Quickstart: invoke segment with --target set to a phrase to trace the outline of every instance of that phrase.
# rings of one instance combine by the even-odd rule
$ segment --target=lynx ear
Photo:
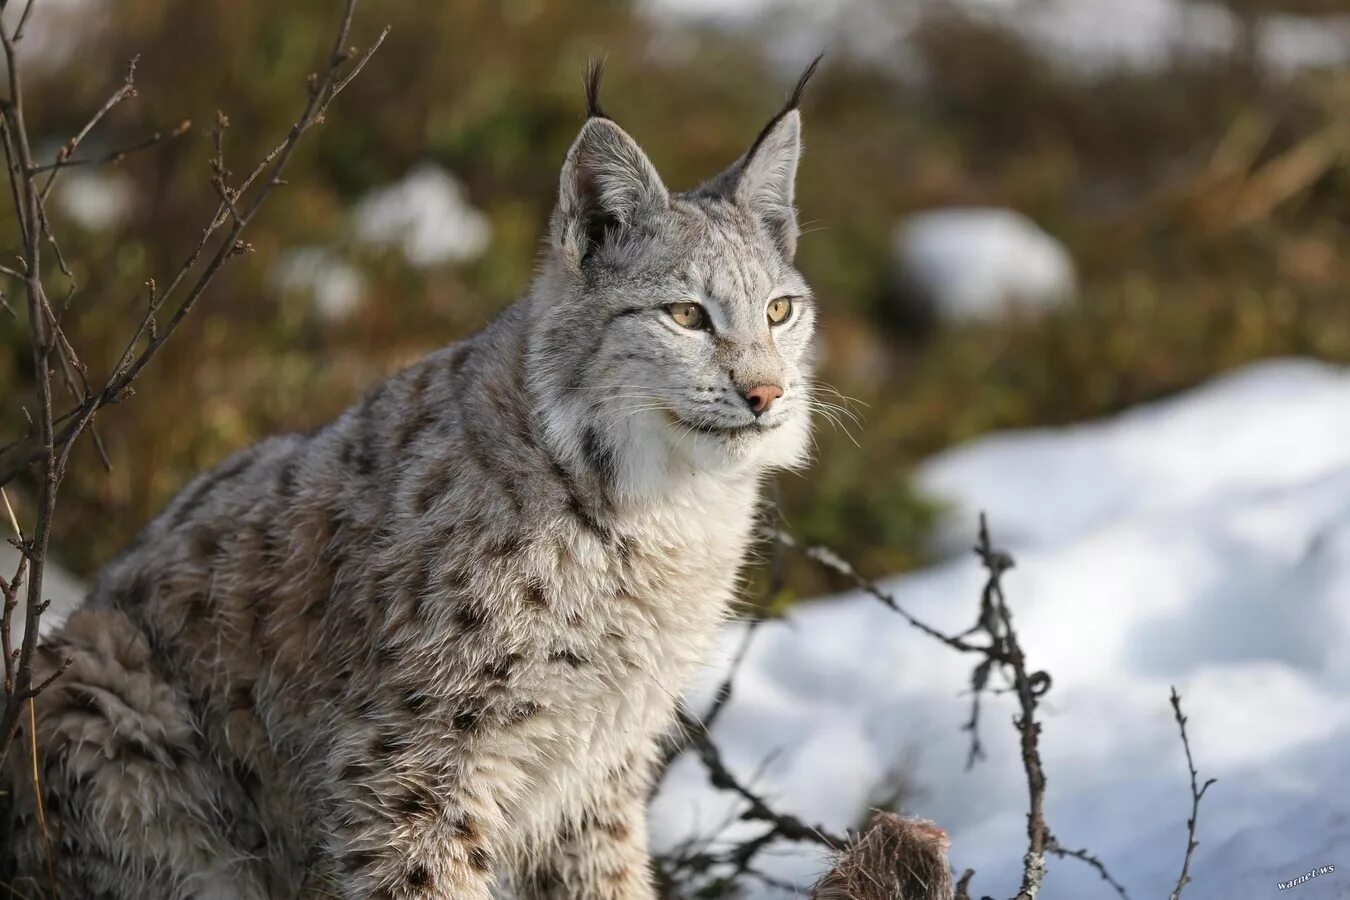
[[[669,195],[653,165],[637,143],[621,128],[605,115],[599,104],[598,95],[601,67],[593,62],[587,78],[588,118],[564,161],[555,220],[555,238],[562,254],[574,265],[579,266],[586,257],[616,233],[632,226],[644,216],[668,207]]]
[[[736,203],[759,217],[765,224],[786,258],[790,259],[795,255],[798,233],[795,199],[795,182],[801,150],[799,111],[793,107],[780,115],[762,137],[746,160],[732,196]]]
[[[795,254],[798,232],[795,204],[795,182],[801,151],[801,118],[798,108],[805,88],[822,57],[817,57],[803,73],[784,107],[764,128],[744,156],[703,188],[703,192],[725,196],[763,221],[786,258],[791,259]]]

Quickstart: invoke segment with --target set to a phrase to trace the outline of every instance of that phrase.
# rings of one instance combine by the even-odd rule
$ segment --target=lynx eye
[[[771,325],[778,325],[787,321],[791,316],[793,309],[791,298],[784,297],[771,300],[767,307],[767,316],[768,320]]]
[[[708,321],[706,310],[700,304],[693,302],[679,302],[668,305],[665,309],[675,322],[685,328],[693,330],[699,330],[707,327]]]

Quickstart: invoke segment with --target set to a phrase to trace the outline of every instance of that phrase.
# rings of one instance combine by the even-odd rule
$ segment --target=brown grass
[[[951,900],[953,893],[951,870],[947,857],[950,842],[945,832],[929,821],[882,812],[874,816],[867,830],[840,858],[833,869],[815,888],[812,900]]]

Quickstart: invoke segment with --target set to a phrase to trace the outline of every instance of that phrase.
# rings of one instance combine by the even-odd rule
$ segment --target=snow
[[[1043,707],[1048,822],[1067,847],[1090,846],[1137,898],[1166,898],[1180,870],[1189,804],[1188,774],[1167,695],[1172,684],[1180,690],[1201,777],[1218,777],[1202,804],[1188,900],[1285,896],[1275,885],[1327,864],[1338,870],[1289,889],[1299,899],[1350,898],[1350,805],[1350,653],[1350,378],[1350,370],[1309,361],[1275,360],[1250,366],[1182,395],[1079,427],[996,435],[944,453],[921,468],[920,485],[953,505],[944,547],[969,546],[975,509],[987,510],[996,543],[1011,549],[1018,563],[1005,580],[1017,627],[1033,667],[1047,669],[1055,679]],[[935,820],[951,833],[953,867],[976,869],[973,896],[1015,894],[1025,842],[1026,790],[1008,696],[985,697],[981,731],[988,758],[966,772],[969,660],[914,631],[871,598],[851,594],[804,604],[787,621],[762,627],[714,735],[732,768],[794,814],[837,830],[856,825],[896,770],[914,784],[906,810]],[[886,586],[907,610],[948,631],[972,624],[982,577],[976,559],[965,553],[920,572],[887,580]],[[724,819],[737,804],[710,788],[695,759],[683,759],[672,771],[652,811],[656,843],[665,846]],[[1052,861],[1041,900],[1089,900],[1116,896],[1091,870],[1074,860]],[[823,864],[817,849],[788,847],[765,862],[774,874],[808,884]],[[740,638],[731,628],[724,641],[728,654]],[[729,834],[754,832],[738,822]],[[752,897],[784,896],[764,888]]]
[[[649,14],[658,18],[674,20],[689,19],[730,24],[744,24],[782,4],[780,0],[641,0],[640,7]]]
[[[454,176],[434,164],[425,164],[413,170],[399,182],[373,191],[359,201],[353,212],[354,231],[360,240],[373,244],[399,247],[410,264],[421,268],[471,261],[481,255],[489,244],[490,228],[486,215],[471,206],[463,188]]]
[[[1269,16],[1263,23],[1259,35],[1262,56],[1267,65],[1290,71],[1312,66],[1328,68],[1350,64],[1350,13],[1316,19],[1296,15],[1278,14]]]
[[[776,33],[774,41],[790,43],[796,58],[781,60],[788,69],[812,58],[822,45],[835,45],[874,61],[894,63],[897,48],[908,54],[907,35],[925,16],[948,8],[1011,29],[1044,56],[1079,74],[1090,75],[1121,68],[1147,72],[1166,68],[1176,56],[1200,56],[1228,51],[1239,40],[1240,26],[1234,14],[1221,3],[1210,0],[928,0],[899,5],[887,0],[646,0],[644,5],[656,20],[668,22],[695,21],[748,32],[767,21],[788,27],[786,34]],[[1350,64],[1350,14],[1314,17],[1289,14],[1265,15],[1257,30],[1257,49],[1264,63],[1281,71]]]
[[[129,177],[122,173],[106,167],[100,170],[64,172],[56,184],[54,199],[58,209],[85,230],[94,231],[109,229],[121,223],[129,215],[134,199],[134,187]]]
[[[1036,3],[1021,3],[1016,0],[967,0],[959,4],[970,12],[1008,26],[1049,57],[1083,71],[1122,67],[1146,71],[1165,67],[1174,55],[1216,53],[1229,49],[1238,37],[1238,26],[1232,14],[1219,3],[1190,0],[1133,0],[1125,4],[1112,0],[1048,0]]]
[[[1215,54],[1228,51],[1238,42],[1241,29],[1235,15],[1221,3],[1194,0],[1061,0],[1027,3],[1016,0],[961,0],[960,5],[988,16],[1020,34],[1045,55],[1087,73],[1118,67],[1147,71],[1165,68],[1175,56]],[[1315,17],[1278,14],[1264,17],[1257,29],[1257,49],[1263,63],[1285,70],[1341,65],[1350,61],[1350,15]]]
[[[1056,306],[1073,297],[1077,289],[1074,264],[1063,245],[1022,214],[1009,209],[980,207],[934,209],[907,217],[896,230],[893,255],[900,280],[906,288],[908,302],[917,303],[942,320],[953,321],[1000,317],[1011,307],[1038,309]]]
[[[46,634],[58,625],[83,601],[86,590],[85,586],[80,580],[49,560],[44,569],[44,597],[52,604],[40,619],[40,632]],[[13,578],[19,563],[18,551],[6,541],[0,543],[0,574],[7,580]],[[20,603],[16,608],[11,632],[17,645],[18,638],[24,631],[26,590],[21,596]]]
[[[348,317],[359,307],[366,289],[366,280],[362,272],[331,249],[320,247],[302,247],[285,251],[280,255],[271,273],[273,283],[285,291],[308,292],[312,297],[315,308],[322,318],[329,321],[339,321]]]
[[[72,64],[77,58],[82,43],[106,27],[113,4],[103,0],[44,0],[35,3],[24,30],[21,46],[25,69],[30,73],[53,71]],[[11,3],[0,8],[0,20],[12,35],[29,3]]]

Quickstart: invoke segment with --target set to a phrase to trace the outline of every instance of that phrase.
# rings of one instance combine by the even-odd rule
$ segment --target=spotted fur
[[[88,601],[43,645],[38,679],[71,656],[71,669],[36,703],[43,804],[62,896],[118,898],[486,898],[511,889],[530,899],[649,900],[653,897],[643,808],[659,738],[731,599],[764,475],[802,462],[808,435],[811,292],[791,263],[798,230],[792,210],[800,124],[794,102],[728,172],[689,194],[669,193],[638,144],[599,110],[597,71],[589,92],[591,113],[566,159],[541,273],[529,294],[481,332],[391,378],[322,430],[263,441],[193,481],[99,579]],[[28,761],[11,753],[6,818],[13,831],[0,863],[20,891],[48,883]],[[680,328],[665,306],[694,299],[707,309],[710,330]],[[785,394],[758,418],[743,394],[769,382]],[[771,328],[765,305],[778,296],[796,297],[790,319]]]

